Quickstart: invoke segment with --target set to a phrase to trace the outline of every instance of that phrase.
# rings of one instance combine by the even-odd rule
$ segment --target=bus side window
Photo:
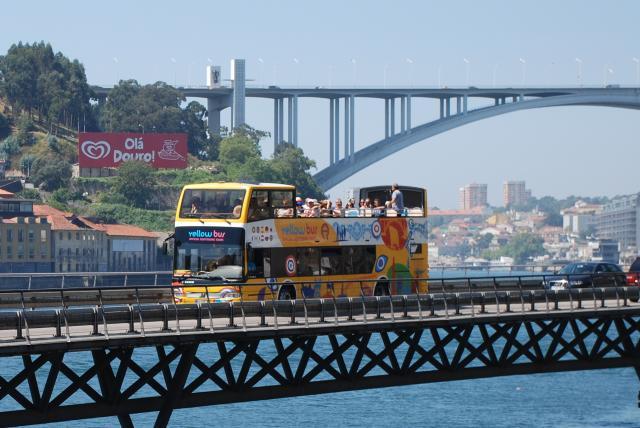
[[[270,277],[270,249],[266,248],[258,248],[248,247],[248,262],[247,264],[249,277],[255,278]]]
[[[251,197],[249,209],[249,220],[254,221],[266,219],[270,218],[269,207],[269,200],[268,191],[264,191],[258,190],[259,191],[254,191]]]

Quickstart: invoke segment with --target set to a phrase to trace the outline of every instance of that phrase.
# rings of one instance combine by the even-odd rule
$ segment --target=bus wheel
[[[295,288],[291,285],[283,285],[280,290],[278,296],[278,300],[292,300],[296,298]]]
[[[381,282],[378,282],[375,287],[374,292],[374,296],[389,296],[390,294],[389,283],[385,281]]]

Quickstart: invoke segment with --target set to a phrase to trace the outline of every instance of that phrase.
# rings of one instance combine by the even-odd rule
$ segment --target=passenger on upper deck
[[[196,197],[195,196],[192,200],[190,212],[192,213],[190,214],[195,214],[199,212],[200,208],[200,199]]]
[[[317,200],[309,198],[308,200],[307,198],[307,208],[304,213],[305,218],[306,217],[320,217],[320,210],[317,204]]]
[[[302,198],[300,197],[296,197],[296,211],[298,216],[303,216],[305,210],[304,206],[304,202]]]
[[[404,210],[403,194],[399,189],[398,183],[393,183],[391,187],[392,193],[391,201],[387,201],[387,206],[397,211],[398,215],[401,215]]]
[[[333,217],[342,217],[343,215],[343,209],[342,202],[340,198],[337,198],[335,202],[335,207],[333,211]]]

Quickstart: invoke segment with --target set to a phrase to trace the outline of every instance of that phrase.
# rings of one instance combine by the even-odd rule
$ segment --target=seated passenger
[[[372,204],[373,208],[373,216],[377,217],[382,216],[384,215],[385,211],[385,205],[382,204],[379,198],[375,198]]]
[[[298,216],[303,216],[305,210],[304,206],[304,202],[302,198],[300,197],[296,197],[296,212]]]
[[[331,201],[329,200],[322,200],[320,203],[320,216],[323,217],[332,217]]]
[[[333,210],[333,217],[342,217],[343,215],[343,208],[341,199],[337,198],[335,203],[335,207]]]
[[[195,214],[199,213],[200,209],[200,199],[196,197],[192,199],[192,200],[190,212],[191,214]]]
[[[317,200],[313,199],[308,199],[307,202],[307,208],[304,213],[305,218],[306,217],[320,217],[320,210],[318,205],[317,204]]]
[[[233,209],[233,218],[240,218],[242,209],[242,206],[240,205],[236,205]]]

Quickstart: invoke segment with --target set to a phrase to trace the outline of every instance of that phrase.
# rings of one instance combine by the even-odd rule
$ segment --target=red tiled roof
[[[11,198],[15,196],[15,194],[11,192],[1,189],[0,190],[0,198]]]
[[[84,217],[77,217],[88,226],[96,230],[100,230],[104,232],[109,236],[141,237],[144,238],[158,238],[157,234],[136,226],[123,224],[99,224],[91,221]]]
[[[72,216],[72,213],[68,212],[64,212],[48,205],[33,204],[33,211],[35,216],[46,216],[53,215],[68,216]]]

